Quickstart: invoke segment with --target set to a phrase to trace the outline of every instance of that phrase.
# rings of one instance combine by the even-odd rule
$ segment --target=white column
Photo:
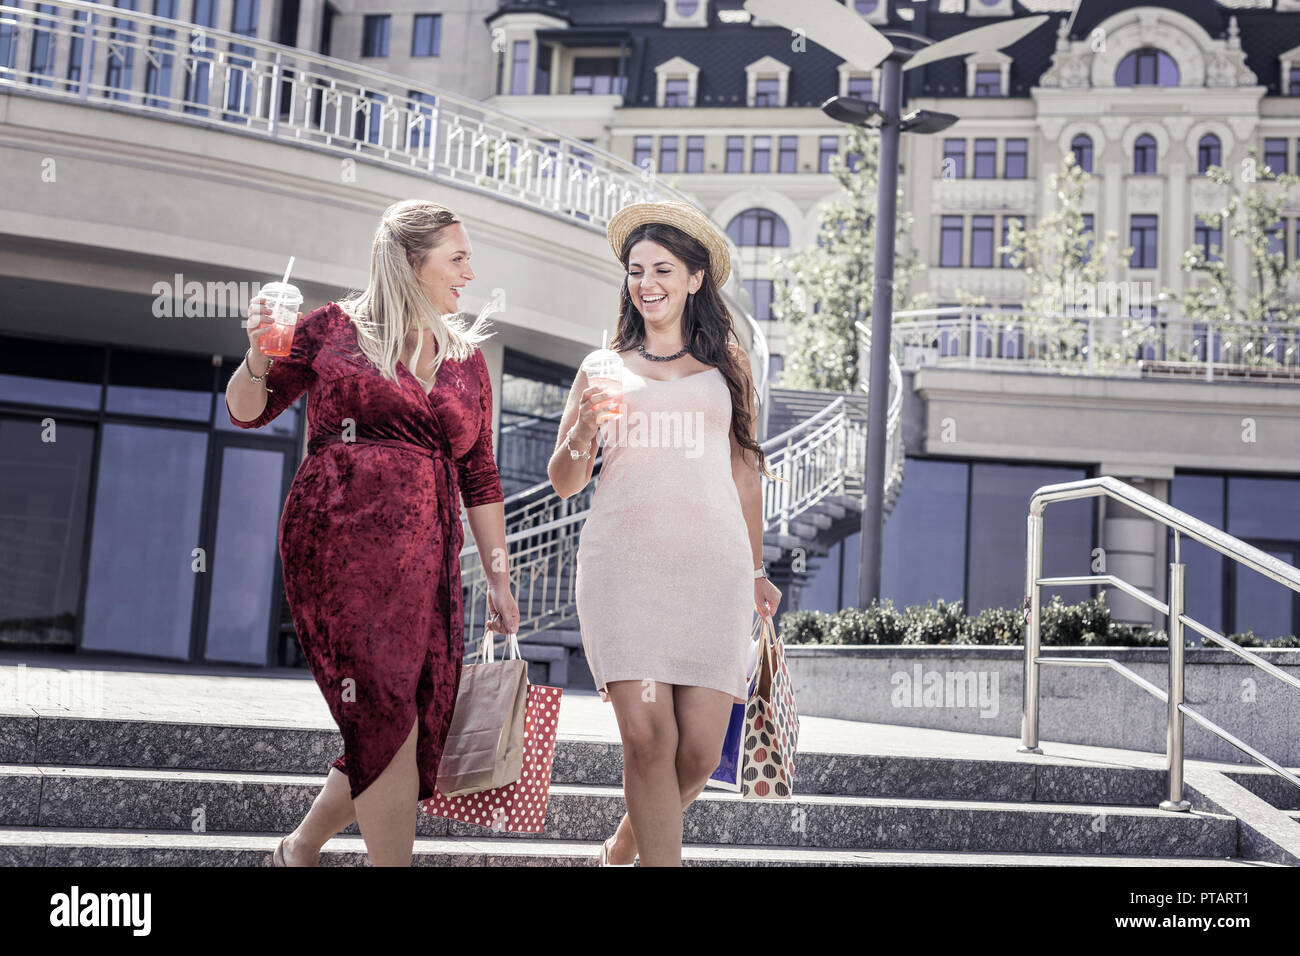
[[[1163,198],[1163,206],[1166,222],[1160,227],[1167,230],[1164,243],[1165,259],[1160,265],[1159,273],[1162,283],[1176,293],[1181,293],[1185,284],[1185,275],[1179,266],[1182,254],[1191,246],[1191,235],[1188,225],[1190,197],[1187,165],[1180,163],[1173,163],[1168,166],[1167,186]],[[1154,296],[1159,290],[1153,290]]]

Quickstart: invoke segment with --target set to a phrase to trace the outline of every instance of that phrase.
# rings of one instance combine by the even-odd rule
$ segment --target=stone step
[[[51,717],[37,718],[0,715],[0,761],[11,769],[34,766],[185,770],[321,775],[342,750],[342,738],[335,729],[210,724],[72,717]],[[1103,767],[1082,762],[1010,756],[1007,761],[876,754],[833,754],[803,751],[797,755],[795,789],[800,794],[1054,803],[1077,803],[1155,807],[1164,796],[1164,771],[1135,767]],[[559,737],[551,776],[555,784],[620,785],[622,774],[622,748],[618,742]]]
[[[1135,807],[801,794],[790,800],[743,800],[736,794],[706,790],[684,813],[684,842],[692,844],[738,844],[835,849],[1107,854],[1144,856],[1231,857],[1237,852],[1237,820],[1227,815],[1196,811],[1176,815],[1151,807]],[[310,808],[324,776],[211,771],[0,765],[0,826],[51,829],[136,829],[189,831],[199,822],[204,832],[283,833],[292,830]],[[501,834],[501,838],[597,841],[612,833],[625,809],[619,786],[554,784],[543,834]],[[420,813],[416,832],[423,837],[482,835],[481,827]]]
[[[32,828],[0,827],[0,866],[269,866],[280,834],[222,834],[143,830],[40,830]],[[690,866],[1012,866],[1185,867],[1278,866],[1274,864],[1215,858],[1044,854],[826,850],[813,848],[699,844],[683,846],[683,864]],[[463,866],[520,866],[595,865],[599,841],[518,840],[486,837],[416,839],[413,857],[414,865]],[[340,835],[327,842],[321,856],[321,866],[355,866],[368,864],[360,836]]]

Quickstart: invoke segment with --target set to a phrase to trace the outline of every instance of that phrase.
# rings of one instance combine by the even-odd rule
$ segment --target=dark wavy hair
[[[689,353],[698,360],[719,369],[725,377],[732,399],[731,431],[742,449],[756,454],[761,474],[776,480],[785,480],[768,470],[762,449],[751,436],[752,417],[746,408],[745,395],[754,391],[745,351],[735,333],[733,317],[722,298],[710,269],[708,251],[699,241],[675,227],[661,223],[647,223],[632,230],[621,248],[620,258],[626,271],[632,248],[640,241],[649,240],[664,247],[685,264],[691,274],[703,270],[705,274],[699,290],[688,297],[682,320],[683,342]],[[610,350],[621,351],[642,344],[645,339],[644,319],[632,301],[625,276],[621,289],[618,324]]]

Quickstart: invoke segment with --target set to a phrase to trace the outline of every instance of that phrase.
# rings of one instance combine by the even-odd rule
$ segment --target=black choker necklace
[[[684,347],[678,352],[669,356],[661,356],[653,354],[647,351],[642,344],[638,344],[637,349],[640,355],[651,361],[664,362],[675,360],[689,353],[688,349]]]

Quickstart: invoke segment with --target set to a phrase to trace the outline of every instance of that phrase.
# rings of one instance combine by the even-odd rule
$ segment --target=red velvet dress
[[[464,630],[458,554],[464,542],[458,495],[467,508],[505,500],[492,450],[492,394],[485,360],[478,349],[464,362],[444,361],[429,393],[404,365],[397,366],[398,383],[388,382],[360,351],[352,322],[334,302],[300,318],[289,356],[276,359],[267,377],[268,405],[254,421],[231,423],[250,429],[268,424],[306,390],[309,452],[295,473],[277,530],[286,593],[300,645],[344,739],[344,754],[332,764],[347,774],[354,799],[383,772],[417,721],[419,799],[431,797],[460,679]],[[355,441],[338,440],[349,420],[355,427]]]

